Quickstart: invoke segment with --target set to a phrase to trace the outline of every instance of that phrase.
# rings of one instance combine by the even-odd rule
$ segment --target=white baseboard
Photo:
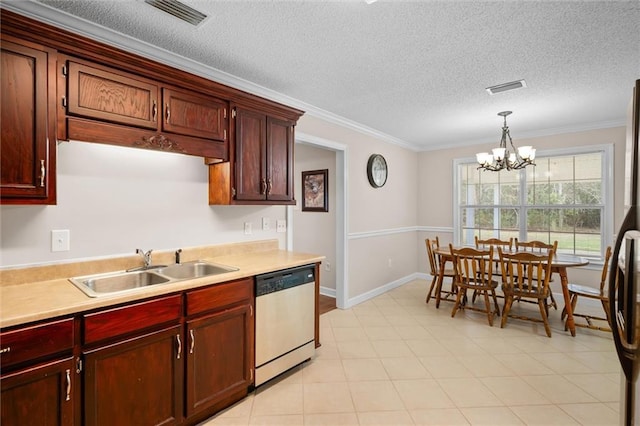
[[[327,296],[329,297],[336,298],[336,289],[320,286],[320,287],[319,291],[321,295]]]
[[[394,281],[362,294],[356,297],[347,300],[344,308],[347,309],[380,295],[414,280],[423,278],[423,276],[428,276],[425,274],[418,273],[414,273],[407,276]]]

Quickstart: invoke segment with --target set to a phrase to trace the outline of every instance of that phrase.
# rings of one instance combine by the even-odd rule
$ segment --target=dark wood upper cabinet
[[[162,130],[168,132],[221,141],[226,141],[228,124],[227,115],[227,101],[174,89],[163,88],[163,115]]]
[[[55,128],[55,85],[56,51],[39,45],[19,40],[3,34],[1,42],[0,89],[2,104],[1,110],[0,187],[2,204],[56,204],[56,151]]]

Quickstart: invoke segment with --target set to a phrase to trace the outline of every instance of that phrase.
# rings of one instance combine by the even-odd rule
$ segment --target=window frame
[[[536,150],[536,160],[547,157],[578,155],[593,153],[602,153],[602,159],[603,221],[601,233],[602,243],[600,257],[582,256],[591,260],[594,266],[603,261],[605,251],[607,246],[612,244],[612,240],[614,233],[614,227],[613,223],[614,215],[614,144],[598,144],[554,149]],[[452,171],[453,175],[453,240],[457,245],[461,245],[462,231],[460,225],[461,206],[459,201],[460,181],[459,166],[471,163],[477,164],[475,157],[454,158]],[[526,189],[527,180],[526,169],[512,171],[512,173],[520,173],[521,203],[518,207],[525,211],[530,208],[536,208],[526,204]],[[568,207],[567,205],[553,205],[548,208],[557,208]],[[526,221],[520,224],[519,232],[521,236],[524,229],[522,226]],[[488,171],[482,171],[482,173],[495,173]]]

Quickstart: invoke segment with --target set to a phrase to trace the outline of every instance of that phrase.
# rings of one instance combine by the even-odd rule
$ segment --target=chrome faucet
[[[176,264],[180,264],[181,262],[181,257],[182,249],[179,249],[175,251],[175,262]]]
[[[151,249],[146,252],[140,249],[136,249],[136,253],[141,255],[143,258],[144,266],[143,264],[143,269],[147,269],[151,267],[152,259],[151,255],[153,250]]]

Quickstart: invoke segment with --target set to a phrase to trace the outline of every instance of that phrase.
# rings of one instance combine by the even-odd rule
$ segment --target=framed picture
[[[318,170],[302,172],[302,186],[303,190],[302,205],[302,211],[321,212],[328,212],[328,169]]]

